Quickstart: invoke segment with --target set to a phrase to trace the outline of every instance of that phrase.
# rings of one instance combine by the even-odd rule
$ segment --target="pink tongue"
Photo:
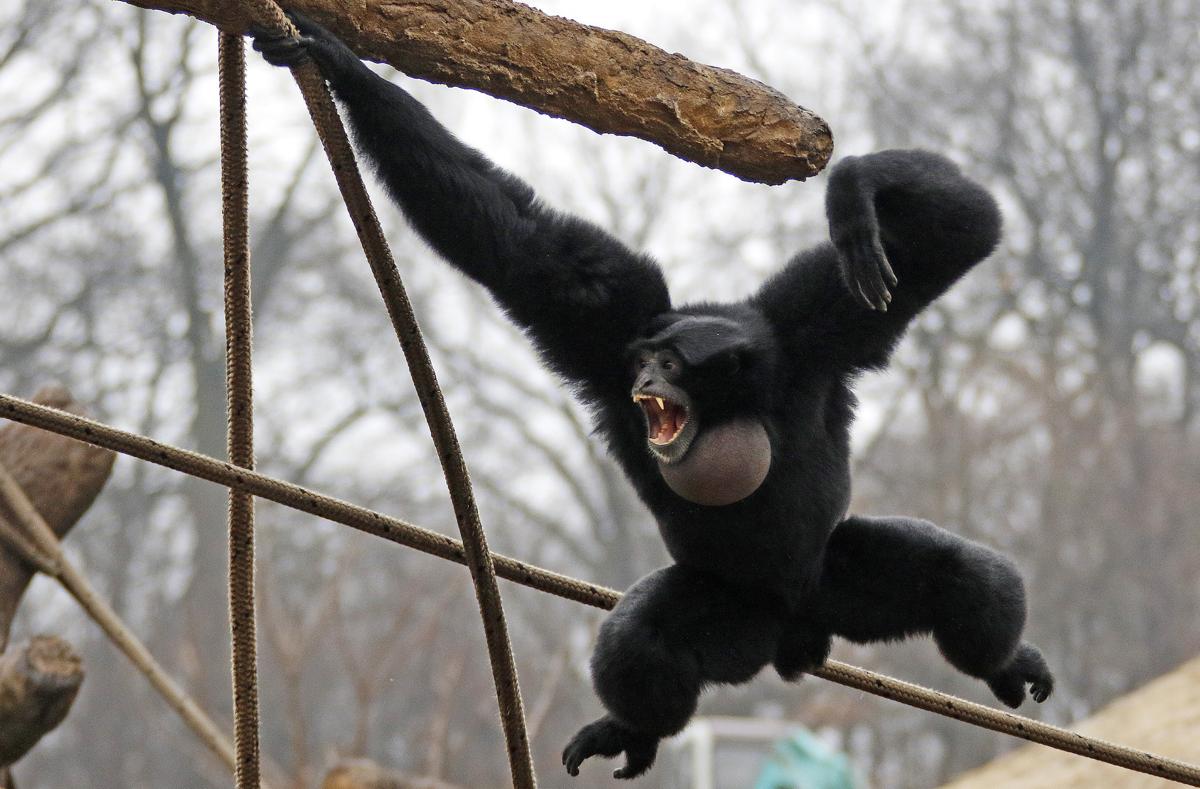
[[[665,443],[671,440],[678,431],[676,423],[676,413],[672,410],[665,410],[659,413],[659,420],[656,440],[660,443]]]

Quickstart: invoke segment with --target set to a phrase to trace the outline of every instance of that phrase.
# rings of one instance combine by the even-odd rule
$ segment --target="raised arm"
[[[1000,238],[1001,218],[994,199],[983,187],[965,177],[956,165],[938,154],[916,150],[890,150],[859,157],[846,157],[831,171],[825,200],[832,243],[799,255],[764,285],[755,298],[786,343],[817,353],[851,369],[882,366],[910,321],[973,266],[988,256]]]
[[[584,221],[544,207],[527,184],[494,165],[481,153],[459,142],[410,94],[371,71],[338,38],[304,17],[292,16],[302,35],[298,40],[256,37],[255,45],[272,64],[288,65],[308,56],[316,62],[348,115],[358,150],[367,157],[415,229],[450,264],[486,287],[516,323],[526,329],[549,363],[560,374],[585,386],[607,388],[624,375],[623,351],[647,319],[671,307],[661,270],[647,257],[634,254],[612,236]]]

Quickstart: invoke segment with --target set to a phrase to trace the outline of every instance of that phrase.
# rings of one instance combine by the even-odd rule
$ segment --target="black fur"
[[[830,175],[826,204],[832,242],[801,253],[744,302],[673,307],[659,267],[598,228],[540,205],[529,186],[454,139],[410,94],[374,74],[332,35],[300,17],[301,42],[257,37],[256,46],[275,64],[312,56],[348,113],[357,142],[415,228],[451,264],[484,286],[538,347],[547,365],[570,381],[594,411],[599,432],[656,519],[675,564],[651,574],[632,587],[601,629],[592,664],[595,688],[609,715],[581,729],[562,757],[571,775],[588,756],[627,756],[616,777],[636,777],[653,763],[658,739],[678,732],[691,716],[706,683],[744,683],[769,663],[789,680],[823,663],[834,634],[861,643],[930,633],[951,665],[986,682],[1005,704],[1020,705],[1029,683],[1038,702],[1050,693],[1053,679],[1037,649],[1020,641],[1025,615],[1024,585],[1012,562],[993,551],[915,519],[849,517],[849,428],[856,403],[849,384],[860,371],[881,367],[912,318],[994,248],[1000,234],[1000,215],[991,196],[940,155],[919,151],[890,151],[843,159]],[[748,416],[764,424],[771,442],[771,470],[757,491],[735,504],[711,508],[687,502],[666,486],[647,448],[644,418],[631,400],[630,347],[695,315],[724,317],[740,327],[728,354],[709,353],[703,336],[683,350],[707,361],[688,372],[683,384],[706,426]],[[715,368],[706,360],[729,357]]]

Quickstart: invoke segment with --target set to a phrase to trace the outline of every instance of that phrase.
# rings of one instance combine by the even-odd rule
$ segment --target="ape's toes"
[[[1011,673],[1005,672],[987,679],[987,684],[997,698],[1007,706],[1014,708],[1020,707],[1025,698],[1026,694],[1024,681],[1018,676]]]
[[[605,717],[591,723],[581,729],[568,744],[562,753],[562,762],[571,776],[578,776],[580,764],[592,756],[613,757],[625,752],[626,756],[626,765],[613,773],[615,778],[633,778],[643,773],[652,766],[657,752],[658,738],[633,731],[611,718]]]
[[[1042,703],[1052,694],[1054,686],[1054,678],[1048,670],[1044,670],[1036,675],[1031,675],[1026,678],[1030,683],[1030,694],[1037,703]]]
[[[584,727],[568,744],[565,748],[562,755],[562,762],[570,776],[578,776],[580,766],[587,758],[598,753],[586,735],[588,727]]]
[[[1025,642],[1019,649],[1013,664],[1020,672],[1023,680],[1030,684],[1030,694],[1036,702],[1042,703],[1052,694],[1054,685],[1054,678],[1043,656],[1036,647]]]
[[[1031,644],[1022,643],[1014,657],[1004,669],[988,679],[987,683],[999,700],[1011,707],[1018,707],[1024,700],[1028,683],[1030,694],[1036,702],[1042,703],[1050,696],[1053,690],[1054,679],[1040,651]]]
[[[657,738],[650,738],[632,740],[628,742],[625,750],[626,764],[613,772],[613,777],[617,779],[633,779],[648,771],[655,761],[658,743]]]
[[[571,776],[578,776],[580,766],[586,759],[596,755],[608,757],[616,756],[624,750],[622,732],[624,728],[610,718],[605,717],[586,725],[576,733],[563,751],[562,762]]]
[[[797,627],[788,631],[781,637],[773,663],[776,671],[784,681],[797,681],[804,673],[808,673],[824,664],[831,650],[831,638],[828,634],[812,631],[804,627]]]

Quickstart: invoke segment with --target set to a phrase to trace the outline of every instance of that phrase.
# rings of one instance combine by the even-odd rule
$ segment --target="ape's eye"
[[[668,360],[663,362],[663,366],[664,370],[670,371],[675,369],[676,365],[673,361]]]

